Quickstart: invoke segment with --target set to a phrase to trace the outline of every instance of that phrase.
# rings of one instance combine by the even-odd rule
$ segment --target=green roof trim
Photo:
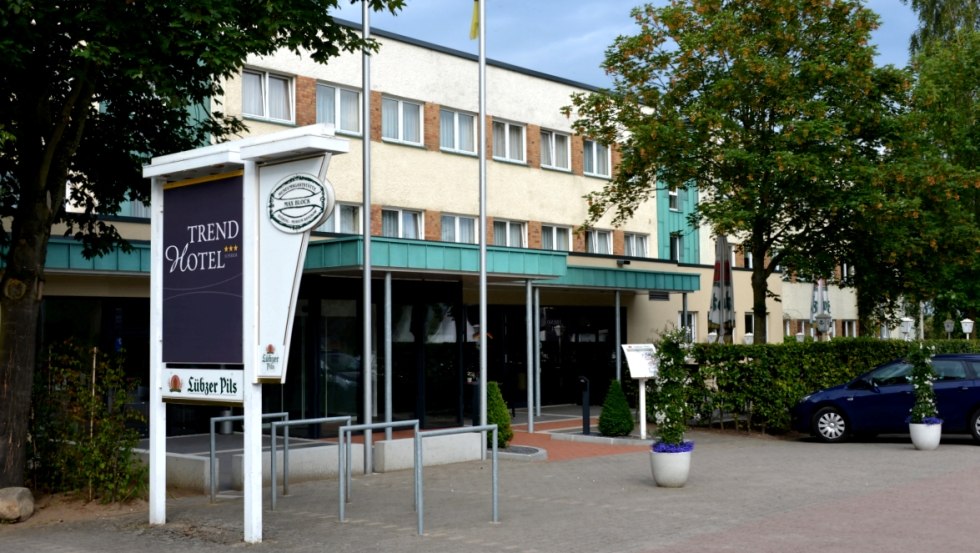
[[[614,290],[658,290],[672,292],[695,292],[700,290],[700,278],[698,274],[685,274],[623,269],[617,269],[582,267],[568,267],[566,274],[560,277],[542,284],[549,286],[562,287],[600,288]]]
[[[149,242],[130,241],[131,248],[130,252],[123,252],[120,248],[115,248],[105,255],[88,259],[82,255],[83,248],[81,243],[71,238],[59,237],[53,237],[49,240],[45,267],[45,271],[96,272],[141,274],[149,274],[151,266],[151,251]]]
[[[446,273],[479,273],[479,245],[401,239],[382,237],[371,237],[371,266],[381,269]],[[507,275],[519,278],[548,279],[563,276],[567,268],[567,252],[497,247],[487,247],[487,273],[499,276]],[[359,268],[363,265],[363,238],[358,236],[309,243],[304,269],[310,271]]]

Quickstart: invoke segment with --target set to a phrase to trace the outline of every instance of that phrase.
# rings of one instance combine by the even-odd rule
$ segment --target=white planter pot
[[[915,448],[919,450],[933,450],[937,448],[940,442],[942,424],[925,424],[909,423],[909,430],[912,442]]]
[[[658,452],[650,451],[650,462],[652,474],[655,482],[657,486],[677,488],[685,485],[689,475],[692,451],[675,453],[667,452]]]

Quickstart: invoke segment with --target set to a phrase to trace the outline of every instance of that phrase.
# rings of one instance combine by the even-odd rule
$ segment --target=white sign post
[[[641,439],[647,439],[646,416],[646,380],[656,377],[658,370],[658,365],[656,357],[656,347],[652,344],[621,344],[624,351],[631,377],[638,380],[639,386],[639,407],[640,433]]]
[[[151,283],[150,524],[165,524],[166,490],[166,401],[177,402],[241,405],[244,413],[243,451],[244,541],[255,544],[262,541],[262,382],[284,382],[293,319],[310,230],[323,222],[334,207],[334,193],[325,176],[332,154],[348,152],[349,142],[335,137],[332,125],[319,124],[238,140],[155,158],[143,171],[144,177],[152,178]],[[165,213],[164,200],[173,206]]]

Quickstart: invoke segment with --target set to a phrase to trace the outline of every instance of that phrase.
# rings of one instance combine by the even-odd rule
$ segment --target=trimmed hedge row
[[[694,364],[688,366],[691,375],[688,400],[697,416],[696,424],[720,423],[723,428],[729,420],[736,427],[773,432],[782,432],[790,429],[790,410],[801,398],[815,390],[845,382],[884,362],[904,356],[908,350],[908,343],[900,340],[882,340],[866,338],[838,338],[828,342],[814,342],[753,345],[693,344],[689,352]],[[957,353],[980,352],[980,341],[948,340],[932,340],[923,342],[937,353]],[[656,404],[656,398],[648,386],[650,411]]]

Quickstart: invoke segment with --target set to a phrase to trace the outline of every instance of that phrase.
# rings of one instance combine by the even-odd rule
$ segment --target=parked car
[[[796,430],[809,433],[823,442],[840,442],[853,435],[870,436],[886,433],[908,433],[908,420],[914,399],[910,380],[911,364],[900,358],[881,365],[847,383],[818,391],[803,398],[792,410],[793,426]],[[936,375],[934,386],[939,416],[943,421],[943,433],[969,433],[980,443],[980,354],[941,354],[933,357],[932,366]]]

